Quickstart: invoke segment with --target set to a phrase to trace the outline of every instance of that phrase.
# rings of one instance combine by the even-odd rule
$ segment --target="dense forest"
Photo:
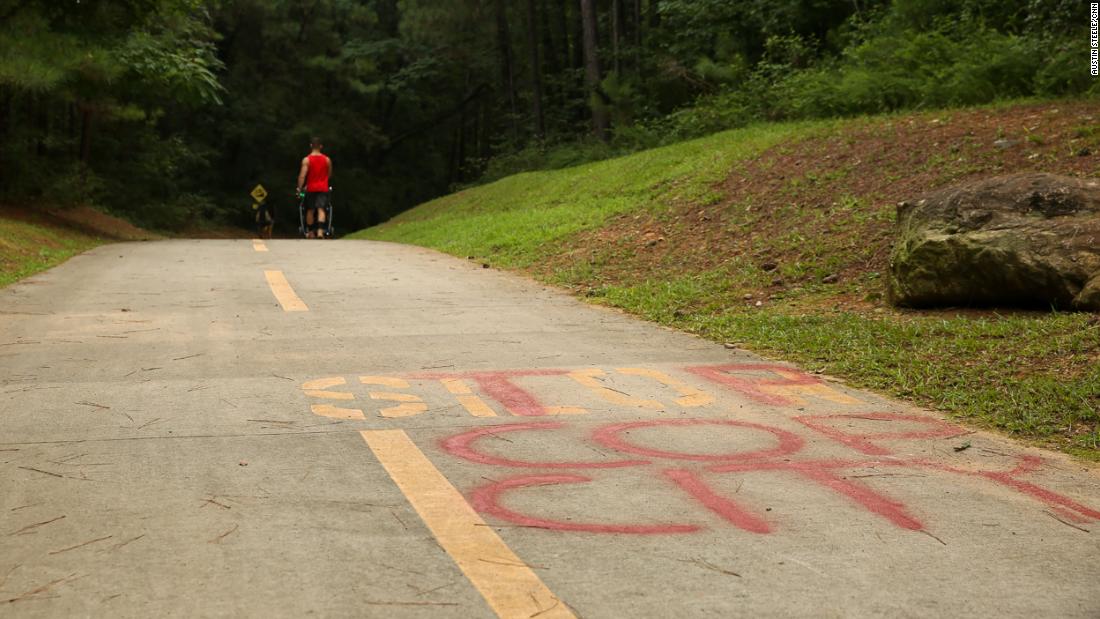
[[[297,168],[312,135],[320,135],[335,163],[334,184],[342,232],[365,227],[453,188],[523,170],[568,165],[756,122],[974,104],[1020,97],[1090,96],[1100,91],[1088,69],[1088,4],[1072,0],[428,0],[0,0],[0,197],[7,203],[60,205],[91,202],[152,228],[175,229],[215,221],[247,223],[250,188],[263,182],[288,220]]]

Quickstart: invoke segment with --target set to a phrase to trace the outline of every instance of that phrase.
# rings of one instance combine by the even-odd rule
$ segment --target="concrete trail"
[[[169,241],[105,246],[0,292],[0,617],[144,616],[567,617],[1100,617],[1100,474],[1081,463],[947,423],[941,417],[778,364],[584,304],[526,280],[418,248],[366,242]]]

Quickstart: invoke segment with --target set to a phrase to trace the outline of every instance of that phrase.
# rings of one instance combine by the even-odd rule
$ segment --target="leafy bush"
[[[96,202],[103,198],[106,192],[104,180],[87,168],[75,162],[54,176],[44,184],[43,198],[47,204],[67,207]]]
[[[1038,41],[1031,38],[1004,34],[973,24],[959,26],[947,26],[924,32],[906,31],[874,37],[848,49],[840,59],[782,77],[773,84],[774,114],[781,118],[810,118],[886,112],[901,109],[970,105],[1037,94],[1036,77],[1045,66]]]
[[[515,152],[493,158],[489,161],[485,172],[477,183],[491,182],[523,171],[537,169],[560,169],[588,162],[601,160],[628,153],[640,147],[626,148],[617,143],[606,143],[593,139],[587,139],[578,141],[566,142],[551,145],[535,143]],[[639,148],[647,148],[650,144]]]
[[[143,227],[160,230],[175,230],[194,225],[201,226],[215,220],[211,217],[219,211],[216,204],[207,197],[199,194],[183,193],[158,203],[138,205],[134,204],[125,205],[124,211],[130,218]]]
[[[1034,90],[1038,95],[1059,96],[1083,93],[1091,95],[1100,94],[1100,82],[1088,74],[1084,67],[1082,49],[1082,45],[1075,45],[1071,40],[1048,47],[1044,54],[1045,61],[1034,76]]]

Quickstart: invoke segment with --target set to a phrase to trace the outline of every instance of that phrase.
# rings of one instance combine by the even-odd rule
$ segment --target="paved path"
[[[0,616],[157,616],[554,617],[1098,617],[1100,609],[1100,475],[1069,459],[949,425],[935,415],[579,302],[525,280],[421,249],[364,242],[171,241],[105,246],[0,293]]]

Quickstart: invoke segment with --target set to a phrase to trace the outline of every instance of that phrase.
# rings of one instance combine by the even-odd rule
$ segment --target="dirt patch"
[[[137,227],[125,220],[96,210],[89,206],[78,206],[70,208],[49,211],[49,215],[71,226],[91,234],[101,235],[112,239],[133,241],[140,240],[153,240],[165,237]]]
[[[561,252],[536,268],[543,275],[570,268],[574,273],[599,272],[598,281],[569,281],[577,288],[607,284],[623,285],[717,271],[729,273],[731,294],[768,300],[801,296],[804,291],[829,287],[828,298],[804,301],[865,311],[881,304],[881,273],[885,272],[893,241],[895,204],[963,180],[1015,172],[1040,171],[1082,177],[1100,177],[1100,102],[1070,102],[989,109],[960,110],[853,121],[798,141],[781,144],[731,169],[728,178],[716,187],[722,199],[711,204],[671,204],[662,212],[620,215],[600,229],[580,234]]]
[[[10,205],[0,205],[0,218],[23,221],[49,227],[66,227],[89,235],[124,241],[149,240],[164,238],[162,236],[137,227],[125,220],[107,214],[88,206],[79,206],[68,208],[45,208],[39,207],[21,208]]]
[[[121,218],[113,216],[88,206],[79,206],[67,208],[54,208],[38,206],[27,208],[18,208],[12,205],[0,205],[0,218],[12,219],[47,226],[61,226],[87,234],[113,240],[130,241],[158,240],[170,237],[201,239],[242,239],[251,238],[255,235],[247,229],[226,225],[193,226],[165,235],[140,228]]]

